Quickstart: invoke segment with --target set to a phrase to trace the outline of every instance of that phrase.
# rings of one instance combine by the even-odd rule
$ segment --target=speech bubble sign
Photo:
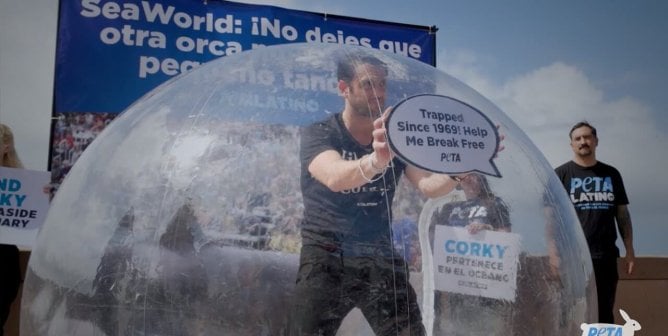
[[[400,102],[392,108],[386,122],[387,137],[391,148],[398,157],[410,164],[435,173],[457,174],[476,171],[492,176],[502,177],[493,161],[500,140],[497,129],[487,116],[475,108],[459,100],[442,95],[424,94],[410,97]]]

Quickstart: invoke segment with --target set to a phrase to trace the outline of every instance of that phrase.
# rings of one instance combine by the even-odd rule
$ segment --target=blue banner
[[[171,77],[187,71],[217,57],[226,56],[266,45],[303,42],[360,45],[396,53],[435,65],[435,28],[370,20],[285,9],[277,7],[236,3],[227,1],[180,0],[131,1],[78,0],[74,1],[61,1],[56,64],[55,97],[55,113],[89,112],[118,114],[140,97]]]
[[[54,92],[54,117],[49,163],[54,191],[84,150],[111,121],[134,102],[167,80],[217,58],[271,45],[290,43],[329,43],[365,46],[400,54],[435,66],[435,28],[431,27],[387,22],[286,9],[278,7],[209,0],[163,0],[137,1],[73,0],[60,2]],[[230,98],[247,100],[252,97],[238,95]]]

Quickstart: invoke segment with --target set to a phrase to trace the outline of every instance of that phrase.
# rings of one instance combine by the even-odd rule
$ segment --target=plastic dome
[[[304,206],[300,186],[299,140],[301,128],[343,110],[343,100],[337,90],[336,59],[369,54],[381,59],[388,67],[386,105],[395,105],[410,97],[427,94],[449,97],[474,108],[499,127],[505,149],[492,161],[502,177],[488,176],[489,186],[507,207],[511,232],[517,239],[516,253],[503,271],[512,273],[498,298],[487,298],[503,308],[505,329],[516,335],[573,335],[581,322],[591,321],[595,308],[593,274],[587,248],[575,212],[548,162],[528,138],[501,110],[468,86],[437,69],[409,58],[362,47],[321,44],[293,44],[262,48],[217,59],[161,85],[128,108],[101,133],[79,159],[58,191],[33,250],[24,286],[21,325],[21,335],[285,335],[299,262],[300,228]],[[487,321],[448,314],[447,301],[434,299],[450,293],[440,290],[434,229],[434,214],[445,205],[463,200],[461,189],[438,199],[425,199],[401,178],[392,205],[391,242],[406,256],[426,330],[436,335],[445,330],[437,325],[451,325],[461,329]],[[373,335],[360,311],[354,310],[343,323],[337,335]],[[448,251],[463,252],[455,242]],[[482,290],[462,295],[485,296]]]

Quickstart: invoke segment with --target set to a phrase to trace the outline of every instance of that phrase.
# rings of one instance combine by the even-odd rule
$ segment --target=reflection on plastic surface
[[[470,330],[453,330],[459,334],[470,334],[478,324],[501,324],[514,335],[569,335],[583,322],[594,320],[593,276],[587,250],[575,213],[548,163],[522,131],[495,106],[466,85],[432,67],[407,58],[360,47],[320,44],[301,44],[262,48],[213,61],[158,87],[129,108],[103,131],[78,160],[52,202],[51,209],[32,254],[23,291],[21,335],[287,335],[301,248],[300,225],[304,205],[300,189],[299,137],[302,127],[341,111],[343,102],[336,89],[335,59],[364,53],[373,54],[388,65],[387,105],[424,93],[449,96],[472,105],[501,127],[505,149],[494,162],[504,178],[489,177],[489,184],[507,205],[513,233],[520,235],[522,244],[517,263],[517,288],[514,302],[479,300],[505,309],[484,309],[485,318],[452,315],[446,305],[470,304],[476,300],[445,300],[450,293],[434,294],[434,270],[428,235],[429,225],[419,218],[429,216],[436,208],[461,196],[459,192],[426,202],[402,177],[392,204],[392,235],[388,235],[386,244],[394,244],[397,255],[405,258],[426,330],[441,332],[443,326],[472,325]],[[342,323],[337,335],[374,335],[360,310],[354,309]]]

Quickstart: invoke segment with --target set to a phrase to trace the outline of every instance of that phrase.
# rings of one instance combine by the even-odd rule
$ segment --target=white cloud
[[[568,132],[573,124],[582,120],[587,120],[598,128],[600,143],[598,159],[617,165],[621,171],[637,171],[641,169],[646,175],[651,175],[656,167],[668,167],[668,162],[665,158],[654,155],[650,151],[653,145],[655,152],[662,152],[660,147],[666,140],[666,135],[657,129],[649,107],[631,97],[614,100],[607,100],[604,93],[593,84],[582,71],[573,66],[557,62],[512,79],[493,92],[495,96],[491,97],[533,140],[554,166],[569,159],[572,154],[568,145]],[[648,166],[637,166],[636,162],[647,162],[655,159],[654,169],[647,171]]]
[[[439,50],[437,62],[438,68],[471,86],[486,97],[495,96],[499,86],[494,85],[484,74],[480,65],[481,61],[478,55],[471,51],[465,50],[459,50],[455,51],[447,50]]]
[[[600,142],[597,152],[597,158],[618,168],[622,174],[629,196],[635,224],[637,233],[636,249],[645,242],[657,246],[642,246],[641,250],[657,251],[661,249],[653,237],[666,231],[657,219],[663,218],[663,204],[668,184],[661,176],[668,166],[665,145],[668,141],[667,133],[660,129],[658,112],[634,97],[611,99],[579,68],[562,62],[556,62],[514,77],[504,82],[495,83],[487,77],[480,66],[481,61],[472,52],[460,51],[439,59],[440,68],[464,82],[492,101],[514,121],[529,137],[543,153],[553,167],[571,159],[572,153],[569,144],[568,133],[572,125],[585,119],[597,128]]]
[[[549,161],[554,165],[570,159],[572,153],[568,145],[568,132],[573,124],[585,119],[598,128],[600,142],[599,159],[633,170],[642,169],[632,162],[650,162],[654,159],[655,168],[668,166],[668,160],[653,154],[663,152],[661,148],[667,139],[666,134],[656,127],[657,123],[649,106],[632,97],[626,97],[615,100],[608,100],[603,92],[578,68],[561,62],[557,62],[517,76],[501,83],[495,83],[486,76],[478,65],[479,61],[472,52],[462,51],[442,57],[440,68],[471,86],[500,107],[534,142],[543,152]]]

